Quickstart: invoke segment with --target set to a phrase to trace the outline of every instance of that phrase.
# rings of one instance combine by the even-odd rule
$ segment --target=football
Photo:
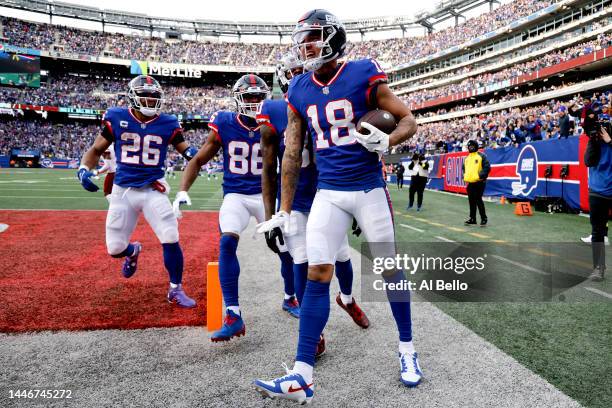
[[[362,131],[361,123],[366,122],[376,127],[380,130],[388,134],[392,132],[397,126],[394,116],[390,113],[384,110],[380,110],[376,109],[368,112],[363,115],[358,122],[356,128],[357,131],[363,134],[367,134],[369,132],[366,130]]]

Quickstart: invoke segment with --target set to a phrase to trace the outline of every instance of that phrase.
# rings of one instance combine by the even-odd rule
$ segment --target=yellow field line
[[[449,226],[446,226],[447,229],[457,232],[466,232],[466,230],[462,228]]]
[[[528,251],[535,254],[545,256],[555,256],[557,255],[547,252],[532,248],[527,248],[527,252]]]
[[[487,239],[485,238],[490,238],[490,236],[483,234],[476,233],[472,232],[468,233],[468,234],[478,238]]]

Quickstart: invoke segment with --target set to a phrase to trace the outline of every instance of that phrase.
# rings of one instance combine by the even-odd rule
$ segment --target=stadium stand
[[[606,64],[579,74],[576,68],[566,64],[584,57],[599,59],[599,52],[612,46],[610,0],[574,1],[537,1],[515,0],[451,27],[422,36],[349,43],[348,58],[376,57],[388,67],[392,87],[414,111],[421,124],[418,136],[389,153],[460,151],[467,139],[476,137],[485,146],[496,147],[514,143],[509,133],[512,126],[520,128],[530,114],[549,125],[543,127],[543,138],[554,137],[559,105],[575,97],[575,86],[607,78]],[[109,69],[107,64],[80,65],[74,57],[134,59],[231,67],[239,72],[248,72],[252,66],[265,65],[269,69],[288,45],[170,39],[85,30],[2,17],[1,35],[8,44],[42,50],[62,63],[42,58],[43,73],[40,88],[22,88],[0,85],[0,101],[17,107],[10,116],[0,115],[0,128],[3,133],[0,149],[4,154],[12,147],[31,147],[35,145],[32,134],[45,137],[43,153],[66,158],[77,158],[98,129],[92,123],[107,107],[125,104],[125,90],[130,77],[125,68]],[[203,118],[191,135],[197,140],[204,138],[206,118],[218,109],[233,108],[229,87],[234,79],[220,74],[204,85],[200,82],[162,79],[165,92],[166,110],[184,119],[196,116]],[[88,110],[89,123],[74,122],[50,112],[49,118],[29,115],[28,106],[42,106],[44,110]],[[552,4],[564,4],[556,13],[528,24],[515,35],[510,31],[498,31],[514,21],[545,9]],[[490,44],[477,42],[471,49],[457,46],[490,32],[495,33]],[[539,95],[563,91],[564,95],[546,101],[528,99]],[[581,8],[568,8],[565,4],[580,4]],[[573,127],[577,135],[581,128]]]

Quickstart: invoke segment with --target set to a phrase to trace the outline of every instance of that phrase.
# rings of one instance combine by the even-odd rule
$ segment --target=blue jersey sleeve
[[[208,125],[211,130],[215,131],[218,136],[218,139],[220,143],[222,143],[221,134],[221,130],[219,129],[222,129],[225,121],[225,116],[223,111],[216,111],[211,117]]]
[[[259,125],[268,126],[277,133],[278,133],[272,122],[271,118],[272,114],[270,107],[270,99],[268,99],[263,101],[260,111],[257,113],[256,120]]]
[[[102,128],[101,132],[102,136],[110,142],[113,143],[115,142],[115,129],[119,124],[119,113],[117,108],[109,108],[104,114],[102,120]]]
[[[291,82],[285,99],[287,103],[289,108],[295,113],[300,116],[303,116],[300,114],[301,110],[301,106],[300,102],[302,98],[298,95],[302,92],[303,84],[304,80],[308,78],[309,75],[312,75],[312,73],[305,73],[293,78]]]

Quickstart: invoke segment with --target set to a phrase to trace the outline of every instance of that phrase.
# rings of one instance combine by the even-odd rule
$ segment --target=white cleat
[[[410,353],[399,353],[400,368],[400,379],[403,384],[409,387],[415,387],[421,382],[423,375],[419,365],[417,353],[412,354]]]
[[[285,399],[295,401],[302,405],[310,403],[314,395],[314,383],[308,384],[304,379],[301,374],[290,371],[286,367],[287,375],[269,381],[259,380],[255,380],[253,384],[258,392],[265,398],[278,399]]]

